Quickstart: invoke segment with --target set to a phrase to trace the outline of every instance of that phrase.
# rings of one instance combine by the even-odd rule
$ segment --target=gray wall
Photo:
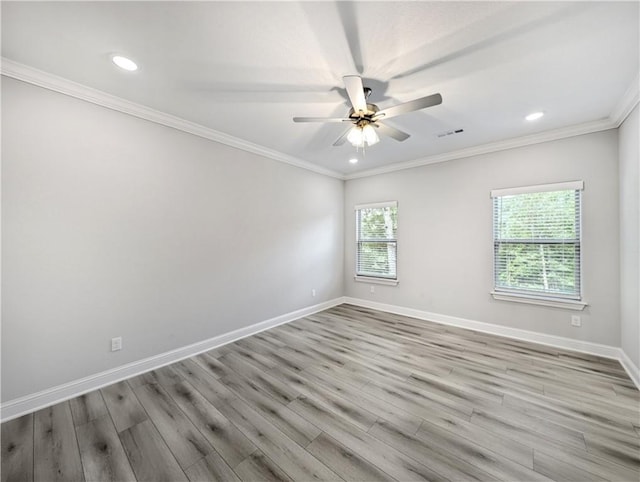
[[[137,360],[171,350],[343,295],[343,182],[235,149],[14,80],[3,78],[2,115],[2,276],[2,399],[6,401]],[[114,353],[109,352],[111,337],[123,336],[124,350]]]
[[[639,134],[640,130],[639,121],[639,109],[637,105],[630,115],[621,126],[619,130],[620,184],[620,262],[621,270],[620,274],[621,294],[621,332],[622,348],[636,366],[640,368],[640,313],[639,302],[640,294],[639,271],[640,265],[639,252],[640,248],[639,237],[640,203],[639,174],[640,155]]]
[[[638,108],[618,131],[614,130],[351,181],[345,183],[3,77],[2,112],[2,401],[10,400],[344,295],[448,315],[621,347],[640,366],[638,296]],[[570,311],[493,300],[489,294],[492,288],[491,189],[579,179],[585,180],[583,227],[584,296],[589,305],[582,313],[583,328],[570,327]],[[391,200],[399,201],[399,286],[378,286],[372,295],[368,284],[354,282],[354,204]],[[110,353],[109,339],[123,335],[124,350]]]
[[[345,291],[348,296],[436,313],[620,347],[617,130],[602,132],[366,178],[346,181],[345,193]],[[492,289],[492,207],[490,189],[584,179],[583,208],[583,294],[589,305],[582,313],[582,328],[571,327],[569,320],[574,311],[494,300],[489,293]],[[398,287],[376,285],[374,294],[370,293],[369,284],[353,281],[355,232],[353,208],[355,204],[389,200],[398,200]]]

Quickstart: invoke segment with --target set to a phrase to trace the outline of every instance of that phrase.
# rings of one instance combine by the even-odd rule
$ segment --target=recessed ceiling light
[[[354,164],[355,164],[359,161],[358,160],[357,158],[351,158],[350,160],[349,158],[349,163]]]
[[[544,112],[535,112],[526,116],[525,119],[528,121],[533,121],[539,119],[544,116]]]
[[[122,56],[115,55],[112,58],[113,63],[119,67],[125,70],[130,71],[134,71],[138,69],[137,64],[132,60]]]

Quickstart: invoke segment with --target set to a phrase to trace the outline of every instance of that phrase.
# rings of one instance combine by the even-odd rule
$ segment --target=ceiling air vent
[[[456,129],[458,130],[453,130],[447,131],[437,134],[437,137],[440,138],[456,134],[462,133],[465,130],[461,129]]]

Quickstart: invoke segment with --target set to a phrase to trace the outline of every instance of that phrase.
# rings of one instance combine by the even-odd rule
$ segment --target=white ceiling
[[[639,73],[639,2],[205,2],[2,2],[2,56],[8,59],[36,68],[343,174],[441,155],[453,151],[604,119],[612,115]],[[391,119],[386,123],[412,134],[403,144],[388,137],[371,147],[355,167],[347,162],[356,151],[352,146],[331,147],[346,128],[343,124],[293,124],[293,116],[344,116],[349,109],[341,77],[358,73],[374,91],[369,100],[382,108],[438,92],[444,97],[441,105]],[[141,68],[135,73],[120,72],[109,60],[115,52],[131,57]],[[525,114],[540,110],[547,112],[544,118],[534,123],[524,121]],[[464,133],[438,138],[441,132],[463,128]]]

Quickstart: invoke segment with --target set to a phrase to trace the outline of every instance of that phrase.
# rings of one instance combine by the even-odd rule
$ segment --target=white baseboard
[[[577,340],[461,318],[361,299],[348,297],[341,297],[276,317],[221,335],[177,349],[134,362],[4,403],[0,407],[0,421],[4,422],[137,375],[193,356],[237,340],[327,309],[344,303],[472,330],[525,341],[611,358],[618,360],[640,391],[640,371],[621,348]]]
[[[618,360],[626,371],[640,391],[640,373],[638,369],[621,348],[541,333],[456,317],[393,305],[380,303],[358,298],[344,297],[344,302],[354,305],[386,312],[458,327],[519,340],[585,353]]]
[[[288,313],[227,333],[196,343],[140,360],[80,379],[0,404],[0,421],[4,422],[34,411],[47,407],[140,374],[193,356],[237,340],[327,309],[343,303],[345,299],[341,297]]]
[[[620,355],[619,360],[621,364],[626,371],[629,376],[639,390],[640,390],[640,368],[633,363],[624,350],[620,349]]]

